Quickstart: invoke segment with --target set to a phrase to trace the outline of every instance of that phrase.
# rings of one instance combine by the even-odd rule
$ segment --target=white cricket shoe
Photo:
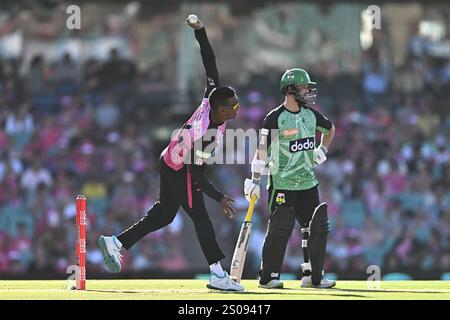
[[[121,268],[122,255],[120,253],[121,247],[122,247],[118,239],[114,236],[110,237],[101,235],[97,241],[103,255],[104,260],[107,267],[110,272],[116,273],[120,272]]]
[[[224,272],[224,276],[220,277],[214,273],[211,273],[211,276],[207,285],[207,288],[216,290],[229,291],[244,291],[244,287],[240,284],[239,284],[229,276],[227,272]]]
[[[272,279],[274,280],[270,280],[267,284],[263,284],[259,283],[258,287],[268,289],[282,289],[284,286],[283,282],[280,281],[276,279]]]
[[[332,280],[330,280],[323,278],[322,279],[320,284],[316,286],[317,285],[313,285],[311,278],[311,276],[304,276],[302,279],[301,283],[301,287],[304,288],[331,288],[335,286],[336,284],[336,282]]]

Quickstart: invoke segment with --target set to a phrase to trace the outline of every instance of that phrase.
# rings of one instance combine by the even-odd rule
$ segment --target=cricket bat
[[[252,224],[251,220],[255,204],[257,199],[255,194],[251,199],[244,221],[241,228],[232,259],[230,271],[230,277],[238,283],[240,283],[248,247]]]

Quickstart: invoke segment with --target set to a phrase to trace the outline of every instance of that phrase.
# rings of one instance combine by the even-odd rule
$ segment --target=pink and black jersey
[[[205,194],[219,202],[223,197],[223,194],[216,190],[214,186],[207,180],[204,174],[205,164],[205,160],[211,156],[211,153],[205,152],[205,147],[213,143],[216,147],[221,141],[226,127],[226,122],[219,124],[215,124],[210,121],[210,117],[211,109],[208,98],[209,94],[215,87],[219,86],[219,76],[214,53],[207,37],[205,29],[195,30],[195,36],[200,46],[200,51],[207,78],[204,96],[201,103],[192,115],[181,128],[172,138],[169,144],[162,152],[162,159],[169,168],[177,172],[186,169],[188,188],[188,197],[190,201],[191,185],[191,178],[197,183]],[[213,139],[203,139],[208,130],[213,130]]]
[[[172,139],[167,147],[163,150],[162,155],[165,163],[174,170],[177,171],[181,169],[184,165],[193,164],[200,166],[204,165],[205,160],[211,156],[210,152],[205,152],[203,148],[210,143],[214,143],[217,145],[221,142],[226,126],[226,122],[218,126],[211,123],[210,118],[210,113],[211,109],[207,98],[203,98],[202,102],[195,112]],[[213,130],[214,138],[214,142],[204,140],[203,138],[207,132],[207,130]]]

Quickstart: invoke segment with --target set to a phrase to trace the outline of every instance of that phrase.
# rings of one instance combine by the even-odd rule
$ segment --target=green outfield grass
[[[440,299],[450,300],[450,281],[382,281],[379,288],[373,289],[368,288],[366,281],[338,281],[336,287],[332,289],[303,289],[299,287],[299,281],[284,281],[285,289],[270,290],[257,288],[257,280],[243,280],[246,291],[242,293],[224,293],[207,289],[205,280],[87,280],[87,291],[76,291],[67,289],[67,281],[60,280],[42,281],[35,280],[31,281],[16,280],[0,281],[0,299],[62,299],[66,300],[121,299],[131,300],[142,299],[165,300],[238,300],[242,299],[275,300],[299,300],[312,299],[316,300],[343,299],[393,299],[397,300],[414,299]]]

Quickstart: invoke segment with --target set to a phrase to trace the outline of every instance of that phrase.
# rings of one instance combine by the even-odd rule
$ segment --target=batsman
[[[283,288],[283,284],[279,279],[287,244],[296,220],[301,227],[304,261],[301,265],[301,287],[328,288],[335,286],[335,282],[323,278],[323,270],[329,226],[326,203],[319,200],[318,182],[313,169],[327,160],[326,155],[334,136],[335,130],[334,125],[323,115],[311,107],[315,102],[317,95],[316,83],[311,81],[308,73],[304,69],[295,68],[285,71],[280,82],[280,89],[285,98],[284,103],[268,113],[263,121],[258,148],[251,164],[252,178],[244,181],[244,192],[248,202],[254,194],[260,198],[260,177],[264,174],[268,175],[269,206],[270,216],[266,235],[262,251],[262,260],[259,275],[259,288]],[[316,147],[316,135],[319,131],[320,143]]]

